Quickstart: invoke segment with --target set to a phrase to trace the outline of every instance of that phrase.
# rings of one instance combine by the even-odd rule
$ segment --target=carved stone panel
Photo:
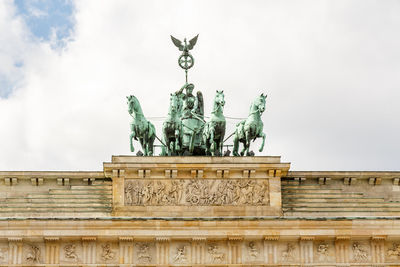
[[[177,242],[170,245],[170,255],[169,260],[170,258],[170,264],[177,265],[187,265],[191,263],[191,244],[188,242]]]
[[[335,262],[335,246],[334,242],[324,241],[316,241],[314,244],[314,254],[313,252],[314,258],[314,262],[319,263]]]
[[[285,263],[293,263],[299,260],[299,247],[297,242],[280,242],[279,245],[280,258],[280,262]]]
[[[97,261],[100,263],[110,264],[113,263],[118,263],[119,255],[119,247],[118,243],[110,242],[102,242],[97,244],[97,250],[96,248],[97,256]]]
[[[60,254],[61,260],[60,258],[60,263],[65,264],[70,264],[75,263],[82,262],[82,247],[80,243],[81,242],[66,242],[60,246],[61,253]]]
[[[134,261],[135,262],[140,265],[148,265],[155,264],[156,262],[157,257],[156,252],[156,247],[154,243],[155,242],[135,242],[134,247],[134,253],[133,257]]]
[[[261,240],[245,240],[242,245],[242,258],[245,264],[246,263],[262,263],[264,260],[264,256],[263,251],[264,253],[264,248],[262,243]]]
[[[207,254],[206,259],[208,264],[226,264],[227,260],[227,246],[225,242],[207,242],[206,247]]]
[[[350,250],[351,250],[351,254],[350,252],[351,257],[351,261],[355,263],[362,263],[369,262],[371,261],[370,248],[370,244],[369,246],[368,242],[364,242],[354,241],[356,242],[352,242]]]
[[[33,264],[31,265],[37,264],[44,263],[44,256],[45,258],[44,251],[44,244],[42,243],[28,243],[23,245],[23,256],[22,260],[27,264]]]
[[[386,262],[395,263],[396,263],[400,262],[400,241],[396,242],[388,242],[385,244],[386,254]]]
[[[9,255],[8,250],[9,252],[9,247],[8,243],[0,243],[0,264],[4,264],[8,263],[8,259]]]
[[[252,179],[227,179],[223,180],[205,179],[201,180],[197,179],[175,180],[143,180],[129,179],[125,181],[124,193],[125,191],[125,205],[132,206],[212,206],[235,205],[264,206],[269,205],[269,187],[268,180]]]

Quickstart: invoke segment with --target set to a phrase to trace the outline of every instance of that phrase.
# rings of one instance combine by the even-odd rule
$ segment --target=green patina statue
[[[182,55],[178,58],[178,62],[179,66],[185,70],[186,78],[186,83],[188,83],[187,75],[188,71],[194,64],[194,60],[193,56],[189,53],[189,50],[192,50],[196,43],[198,38],[198,35],[193,38],[189,41],[189,45],[187,42],[185,37],[184,42],[182,42],[176,38],[171,35],[171,39],[175,46],[181,51],[182,51]]]
[[[130,139],[130,149],[132,153],[134,150],[132,139],[138,140],[142,147],[145,156],[153,156],[153,144],[156,136],[155,129],[154,125],[145,118],[142,109],[138,100],[135,96],[131,95],[127,97],[128,103],[128,110],[129,114],[134,118],[130,125],[131,130]]]
[[[174,45],[177,46],[182,53],[178,60],[179,66],[185,70],[186,83],[177,91],[170,94],[170,103],[167,117],[163,123],[162,130],[162,141],[156,135],[154,125],[144,117],[140,104],[136,97],[132,95],[128,97],[128,112],[134,118],[131,124],[130,147],[131,151],[134,152],[133,139],[140,141],[145,156],[153,156],[153,144],[156,137],[162,144],[162,155],[200,155],[223,156],[223,152],[224,140],[226,128],[226,121],[223,111],[225,103],[223,91],[216,91],[216,94],[210,120],[207,123],[204,118],[204,104],[202,92],[198,91],[193,95],[194,84],[187,81],[187,75],[188,71],[194,64],[194,58],[189,52],[197,42],[198,34],[187,43],[186,37],[183,42],[171,36]],[[264,146],[266,136],[263,132],[263,125],[261,116],[265,109],[265,105],[266,95],[261,94],[252,104],[250,109],[250,113],[247,119],[237,124],[235,132],[228,137],[234,136],[233,155],[236,156],[251,155],[250,149],[250,141],[260,137],[263,138],[262,144],[259,150],[261,152]],[[243,150],[239,153],[239,142],[243,143]]]
[[[165,145],[165,149],[168,156],[174,155],[178,155],[181,150],[181,137],[180,139],[181,131],[181,120],[182,102],[179,96],[175,93],[170,95],[170,104],[167,118],[166,119],[163,124],[163,128],[162,130],[163,134],[163,138]]]
[[[216,96],[214,100],[213,110],[211,113],[211,117],[210,121],[206,123],[203,132],[203,142],[205,145],[205,154],[207,155],[216,156],[214,155],[220,156],[222,155],[223,143],[226,127],[226,120],[223,114],[223,109],[225,104],[224,95],[223,91],[216,90]]]
[[[247,119],[237,124],[234,136],[234,141],[233,156],[239,156],[238,150],[239,148],[239,142],[243,143],[243,149],[240,154],[242,157],[243,155],[250,156],[250,141],[253,140],[254,142],[257,137],[262,137],[263,139],[259,152],[262,152],[264,145],[266,136],[263,132],[263,123],[261,119],[261,115],[265,110],[266,99],[267,95],[260,94],[252,104],[250,108],[250,113]]]
[[[201,136],[205,121],[204,120],[204,105],[202,93],[199,90],[194,96],[193,93],[194,85],[190,83],[191,84],[186,84],[179,90],[174,94],[179,97],[179,101],[182,103],[179,117],[180,125],[180,136],[179,134],[180,151],[175,151],[181,155],[204,155],[204,147]]]

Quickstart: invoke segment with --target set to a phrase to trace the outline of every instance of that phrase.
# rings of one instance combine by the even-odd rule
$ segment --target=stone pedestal
[[[128,216],[152,218],[157,217],[173,217],[177,218],[186,217],[270,216],[281,216],[281,193],[280,182],[281,176],[287,174],[290,164],[280,162],[280,157],[145,157],[136,157],[114,156],[111,163],[104,163],[105,175],[113,180],[113,216]]]

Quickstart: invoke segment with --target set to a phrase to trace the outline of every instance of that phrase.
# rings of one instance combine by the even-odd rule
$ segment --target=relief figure
[[[393,248],[390,248],[387,252],[388,257],[392,259],[398,259],[400,256],[400,244],[394,243],[392,247]]]
[[[289,261],[293,261],[294,259],[294,254],[295,246],[293,244],[289,243],[288,243],[286,248],[287,249],[282,252],[282,261],[286,262]]]
[[[210,254],[212,262],[215,263],[217,260],[219,263],[223,262],[224,258],[224,253],[219,252],[219,249],[217,245],[210,245],[208,248],[208,253]]]
[[[187,246],[183,246],[181,247],[177,247],[177,251],[174,257],[174,262],[187,262],[186,247]]]
[[[259,255],[259,251],[256,245],[252,240],[248,245],[248,253],[251,259],[257,259],[258,255]]]
[[[111,245],[109,244],[105,244],[103,245],[102,246],[102,252],[101,257],[103,261],[111,260],[114,259],[115,255],[115,251],[114,253],[111,249]]]
[[[368,260],[368,254],[366,249],[360,244],[356,242],[354,243],[353,244],[353,248],[352,246],[354,260],[357,262],[366,261]]]
[[[78,257],[76,253],[76,246],[73,244],[68,244],[70,245],[66,245],[64,248],[65,257],[68,259],[78,260]]]
[[[318,246],[317,250],[318,258],[320,262],[323,262],[327,260],[328,254],[328,250],[329,246],[327,244],[323,243],[322,243]]]
[[[149,253],[149,245],[147,244],[136,244],[138,248],[137,256],[138,262],[143,264],[150,263],[151,261],[151,257]]]
[[[26,256],[26,260],[33,263],[39,263],[40,261],[40,248],[38,246],[32,245],[29,248],[29,250]]]

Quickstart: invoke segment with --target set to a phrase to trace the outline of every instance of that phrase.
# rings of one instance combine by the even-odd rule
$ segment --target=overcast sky
[[[103,161],[110,161],[112,155],[132,154],[129,150],[129,124],[131,119],[127,111],[126,96],[133,94],[139,98],[146,117],[162,117],[167,114],[170,94],[184,84],[184,72],[176,65],[179,52],[169,38],[170,33],[179,39],[190,38],[199,33],[199,39],[192,52],[196,62],[189,74],[189,81],[204,93],[206,114],[210,113],[216,90],[224,90],[226,103],[224,114],[231,117],[247,117],[251,102],[261,93],[268,93],[266,110],[262,116],[267,137],[264,155],[281,155],[283,162],[292,162],[292,170],[400,170],[399,154],[400,150],[400,1],[320,1],[210,1],[52,0],[0,0],[0,170],[101,170]],[[155,120],[157,136],[161,135],[161,120]],[[229,119],[227,134],[231,133],[236,122]],[[257,151],[260,142],[252,143],[252,150]]]

